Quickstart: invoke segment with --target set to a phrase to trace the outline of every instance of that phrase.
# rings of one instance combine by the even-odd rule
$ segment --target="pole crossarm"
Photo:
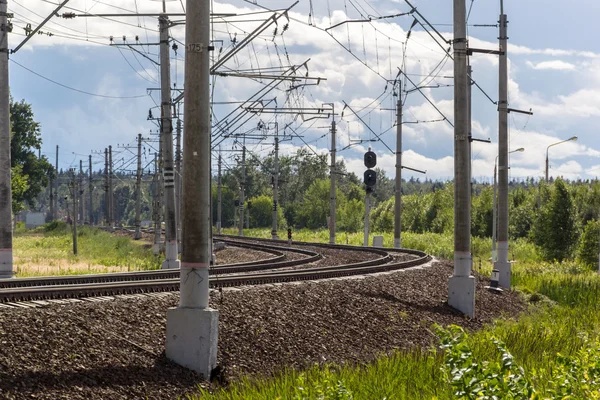
[[[21,48],[47,23],[61,8],[67,4],[69,0],[65,0],[60,4],[33,30],[29,33],[23,41],[14,49],[10,51],[11,55],[15,53]]]
[[[511,108],[507,108],[507,112],[509,113],[512,112],[524,114],[529,115],[533,115],[533,113],[531,109],[529,111],[525,111]]]
[[[425,174],[427,173],[427,170],[421,170],[405,166],[401,166],[402,169],[405,169],[420,173]]]
[[[342,101],[344,105],[344,107],[349,109],[363,124],[367,129],[376,136],[381,143],[393,154],[395,154],[395,153],[382,139],[380,135],[374,132],[371,128],[345,101]]]
[[[473,53],[491,54],[494,55],[504,55],[506,51],[498,50],[492,50],[482,49],[472,48],[468,48],[467,51],[467,55],[473,55]]]

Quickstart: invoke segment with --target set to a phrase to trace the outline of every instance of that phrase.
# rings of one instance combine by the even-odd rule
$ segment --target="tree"
[[[329,199],[330,183],[328,179],[317,179],[308,188],[304,195],[304,200],[300,208],[297,219],[297,224],[299,228],[306,227],[313,229],[327,227],[327,218],[329,215],[330,197]],[[345,203],[345,197],[339,189],[336,189],[336,221],[339,220],[339,213]]]
[[[550,193],[549,201],[542,206],[534,222],[532,233],[533,240],[540,250],[544,258],[549,261],[560,261],[570,258],[577,240],[577,229],[574,206],[570,193],[565,183],[561,178],[555,180],[553,189]]]
[[[578,258],[581,263],[591,266],[598,266],[599,258],[599,246],[600,224],[598,221],[593,220],[587,222],[583,231],[578,250]]]
[[[20,176],[12,180],[13,185],[13,212],[15,213],[25,208],[25,202],[31,207],[35,206],[36,197],[48,184],[48,178],[54,169],[45,156],[39,158],[33,150],[40,150],[42,142],[40,124],[34,120],[34,115],[31,106],[23,100],[15,103],[11,97],[10,103],[11,133],[11,166],[14,173]],[[26,182],[26,187],[21,183]]]

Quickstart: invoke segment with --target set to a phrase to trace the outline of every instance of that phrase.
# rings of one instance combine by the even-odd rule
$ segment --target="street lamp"
[[[495,262],[496,260],[496,246],[497,224],[497,168],[497,164],[498,156],[496,156],[494,166],[494,174],[493,197],[493,226],[492,249],[492,261]],[[522,148],[519,148],[512,151],[508,152],[508,154],[516,152],[522,152],[526,149]]]
[[[548,152],[549,148],[556,145],[570,141],[577,141],[578,137],[574,136],[570,138],[556,143],[554,143],[548,146],[546,152],[545,174],[545,180],[547,183],[549,178],[548,173],[549,165]]]

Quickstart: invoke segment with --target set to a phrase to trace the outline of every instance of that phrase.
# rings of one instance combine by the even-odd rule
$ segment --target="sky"
[[[378,164],[390,178],[394,176],[397,85],[399,67],[406,74],[401,77],[403,109],[403,166],[427,171],[425,175],[404,169],[403,176],[444,180],[453,178],[453,64],[446,51],[449,47],[428,25],[411,27],[415,15],[405,0],[331,0],[326,1],[234,0],[213,2],[212,13],[236,15],[213,17],[213,59],[222,58],[271,15],[281,17],[216,71],[278,74],[291,66],[300,66],[296,74],[321,80],[284,81],[263,98],[273,101],[264,107],[326,109],[333,103],[336,116],[319,116],[263,113],[244,116],[245,124],[234,124],[237,109],[271,80],[232,76],[212,77],[214,144],[220,143],[227,169],[237,163],[241,144],[235,136],[247,132],[246,148],[258,158],[272,152],[276,125],[282,153],[289,154],[304,146],[319,154],[329,153],[331,118],[337,123],[337,153],[351,171],[362,177],[364,152],[371,146],[378,156]],[[149,109],[157,116],[160,102],[158,56],[158,24],[157,17],[101,17],[97,14],[132,13],[160,13],[163,5],[155,0],[71,0],[61,11],[90,15],[71,19],[55,17],[10,58],[10,86],[12,97],[32,104],[36,120],[42,124],[43,152],[54,164],[55,150],[59,145],[59,168],[75,167],[92,153],[95,171],[103,167],[103,149],[112,144],[116,169],[131,170],[136,135],[145,136],[144,165],[150,165],[157,146],[157,124],[148,118]],[[508,16],[509,108],[533,111],[533,116],[514,113],[509,114],[509,149],[525,148],[509,156],[511,178],[543,177],[547,146],[577,135],[578,139],[549,148],[549,175],[586,179],[600,176],[600,144],[596,139],[600,122],[600,46],[592,33],[600,10],[600,1],[574,0],[566,3],[555,0],[505,1],[504,8]],[[475,54],[470,60],[478,87],[472,87],[472,131],[475,138],[490,139],[491,143],[472,143],[472,177],[490,181],[498,148],[498,56]],[[482,49],[498,49],[499,1],[467,0],[469,46]],[[28,23],[34,29],[56,6],[57,0],[9,0],[8,8],[14,15],[9,47],[14,49],[23,39]],[[452,1],[409,0],[419,13],[446,39],[452,39]],[[169,31],[178,50],[171,50],[171,80],[174,98],[184,85],[184,16],[172,14],[171,21],[179,22]],[[183,13],[185,1],[166,1],[167,13]],[[183,104],[179,104],[179,117],[183,118]]]

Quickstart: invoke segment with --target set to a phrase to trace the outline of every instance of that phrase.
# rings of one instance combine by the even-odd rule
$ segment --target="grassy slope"
[[[600,331],[600,313],[596,312],[600,304],[600,278],[596,272],[572,263],[550,264],[540,262],[533,246],[525,242],[517,242],[514,246],[515,257],[522,262],[514,264],[514,284],[529,296],[530,301],[536,304],[530,314],[522,316],[517,320],[503,320],[467,338],[475,357],[481,362],[498,361],[498,354],[491,339],[496,338],[504,342],[536,389],[545,398],[550,396],[551,383],[556,380],[558,353],[564,356],[576,356],[581,349],[598,339]],[[442,371],[443,359],[441,351],[433,349],[428,351],[400,352],[362,367],[334,366],[314,368],[306,372],[286,371],[277,377],[268,379],[248,378],[216,393],[201,392],[202,399],[277,399],[349,398],[360,399],[453,399],[452,388]],[[416,235],[408,233],[403,236],[404,247],[422,249],[440,257],[449,258],[452,245],[451,236],[434,234]],[[295,240],[325,242],[329,239],[326,231],[313,232],[302,231],[294,233]],[[484,269],[490,268],[486,258],[491,249],[483,240],[475,239],[473,245],[474,257],[483,259]],[[351,244],[361,244],[362,234],[350,234],[347,242]],[[246,235],[268,237],[270,231],[252,230]],[[384,243],[389,246],[392,239],[390,234],[384,234]],[[338,235],[339,242],[346,243],[346,236]],[[568,386],[580,386],[587,383],[574,384]]]

